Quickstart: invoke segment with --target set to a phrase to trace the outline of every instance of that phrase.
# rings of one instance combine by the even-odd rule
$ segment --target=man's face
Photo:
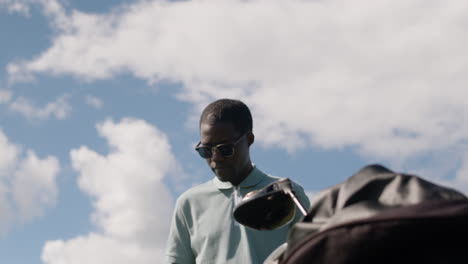
[[[201,140],[201,144],[205,146],[215,146],[219,144],[226,144],[233,143],[239,139],[238,143],[234,147],[234,155],[231,157],[223,157],[218,151],[213,149],[213,154],[211,158],[207,158],[206,160],[208,164],[220,181],[228,181],[235,185],[239,184],[244,178],[246,176],[251,165],[249,153],[249,136],[244,136],[237,131],[231,123],[218,123],[216,124],[202,123],[200,127]]]

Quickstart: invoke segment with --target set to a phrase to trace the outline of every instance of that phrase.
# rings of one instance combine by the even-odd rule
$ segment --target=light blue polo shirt
[[[167,259],[168,263],[186,264],[191,263],[216,264],[258,264],[263,262],[273,250],[286,241],[289,228],[303,216],[297,209],[294,221],[287,226],[271,231],[261,231],[252,229],[239,224],[233,217],[233,209],[243,196],[250,191],[257,190],[280,178],[267,175],[255,167],[251,173],[237,187],[228,182],[221,182],[217,177],[205,183],[192,188],[181,195],[177,200],[171,226],[167,247]],[[310,205],[302,187],[293,182],[293,186],[300,200],[307,209]]]

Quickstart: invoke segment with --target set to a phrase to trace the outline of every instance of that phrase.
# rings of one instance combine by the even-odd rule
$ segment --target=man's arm
[[[195,257],[192,250],[190,240],[191,242],[189,227],[184,212],[184,207],[183,203],[178,200],[175,207],[168,239],[166,253],[167,263],[172,264],[195,264]],[[188,206],[185,206],[185,209],[188,209]]]

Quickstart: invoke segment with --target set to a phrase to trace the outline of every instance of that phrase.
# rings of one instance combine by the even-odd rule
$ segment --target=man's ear
[[[249,147],[254,143],[255,137],[253,133],[251,132],[246,135],[248,142]]]

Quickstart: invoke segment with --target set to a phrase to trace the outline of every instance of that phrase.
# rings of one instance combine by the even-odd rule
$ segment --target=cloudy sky
[[[241,99],[251,106],[256,142],[252,147],[252,159],[259,168],[273,175],[291,178],[302,184],[310,194],[343,180],[368,163],[380,163],[396,171],[409,172],[468,193],[468,36],[468,4],[464,1],[390,0],[386,1],[358,0],[255,0],[141,1],[119,0],[0,0],[0,262],[11,264],[45,264],[160,263],[175,199],[186,189],[214,177],[205,163],[192,149],[199,139],[197,122],[200,111],[210,101],[224,97]]]

